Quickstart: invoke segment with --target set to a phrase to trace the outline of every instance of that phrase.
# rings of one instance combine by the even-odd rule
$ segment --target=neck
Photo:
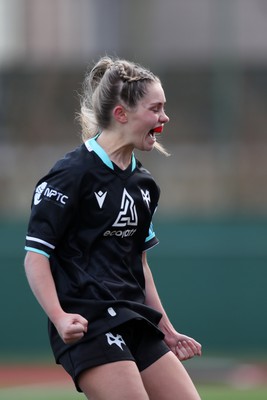
[[[97,141],[99,144],[105,151],[108,155],[111,161],[115,163],[120,169],[124,170],[130,165],[132,158],[133,147],[126,143],[124,143],[123,136],[115,133],[103,131],[97,139]]]

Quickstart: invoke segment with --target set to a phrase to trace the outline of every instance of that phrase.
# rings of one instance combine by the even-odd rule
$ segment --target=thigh
[[[144,387],[140,374],[140,373],[134,361],[119,361],[102,365],[83,371],[78,378],[78,382],[80,387],[89,400],[149,400],[149,398]]]
[[[141,372],[142,379],[150,400],[200,400],[200,397],[191,379],[182,364],[172,352],[169,352],[147,368]]]
[[[134,357],[126,344],[126,335],[122,335],[116,331],[103,333],[85,342],[79,342],[70,348],[62,354],[58,361],[69,374],[72,378],[78,391],[81,392],[82,390],[79,386],[78,379],[79,375],[84,371],[94,367],[119,361],[135,361]]]
[[[134,328],[134,340],[130,341],[128,345],[134,357],[136,363],[140,372],[144,370],[155,362],[168,352],[170,352],[170,348],[166,344],[163,339],[163,335],[159,334],[154,328],[144,321],[136,321]]]

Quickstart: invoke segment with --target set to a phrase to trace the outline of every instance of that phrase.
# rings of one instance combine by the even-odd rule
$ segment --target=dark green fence
[[[162,242],[150,257],[158,287],[172,320],[178,330],[185,331],[199,339],[207,352],[219,351],[225,353],[267,353],[266,337],[267,333],[267,318],[266,309],[267,293],[266,289],[267,275],[267,220],[237,219],[227,219],[223,220],[174,221],[170,223],[163,223],[158,226],[158,233]]]
[[[175,219],[171,221],[155,221],[155,229],[161,243],[149,252],[149,260],[164,306],[177,329],[194,337],[202,343],[206,354],[224,353],[231,354],[243,354],[267,353],[267,322],[266,311],[267,293],[266,289],[267,275],[267,219],[233,219],[199,220]],[[24,249],[24,239],[27,223],[19,221],[0,220],[0,258],[2,271],[0,287],[2,311],[1,313],[0,354],[7,358],[27,357],[31,358],[50,353],[46,331],[46,318],[33,296],[26,281],[23,267]]]

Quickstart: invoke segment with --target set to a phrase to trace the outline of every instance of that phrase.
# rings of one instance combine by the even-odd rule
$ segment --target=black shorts
[[[142,371],[156,361],[170,350],[161,337],[158,332],[145,321],[141,320],[131,320],[123,324],[86,342],[82,342],[72,347],[61,356],[58,361],[71,376],[75,384],[78,391],[81,392],[78,382],[78,378],[81,373],[90,368],[109,363],[125,360],[131,360],[135,362],[139,370]]]

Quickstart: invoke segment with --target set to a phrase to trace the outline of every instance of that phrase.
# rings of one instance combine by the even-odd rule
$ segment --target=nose
[[[170,119],[169,118],[165,112],[164,110],[163,110],[160,116],[160,122],[164,124],[169,122]]]

